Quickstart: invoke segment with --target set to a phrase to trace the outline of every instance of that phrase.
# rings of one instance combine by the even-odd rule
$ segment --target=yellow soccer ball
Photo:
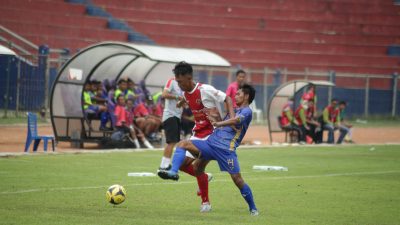
[[[106,197],[107,201],[111,203],[116,205],[120,204],[125,201],[126,197],[126,192],[123,186],[116,184],[109,187],[106,193]]]

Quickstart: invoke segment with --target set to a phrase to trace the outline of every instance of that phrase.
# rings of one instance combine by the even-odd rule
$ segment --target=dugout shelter
[[[207,50],[168,47],[117,42],[103,42],[88,47],[79,52],[63,65],[58,74],[53,86],[50,97],[50,106],[51,120],[55,136],[57,141],[78,142],[82,143],[87,142],[98,142],[105,138],[104,133],[99,132],[97,133],[88,131],[88,128],[84,121],[83,96],[84,84],[90,80],[97,80],[101,81],[106,79],[115,80],[124,77],[130,78],[137,84],[144,81],[148,89],[152,94],[161,91],[167,80],[173,76],[172,70],[176,63],[181,61],[185,61],[193,65],[194,69],[194,74],[199,71],[203,72],[212,72],[213,69],[222,68],[229,69],[230,63],[219,55]]]
[[[293,113],[299,105],[301,95],[305,92],[308,86],[313,85],[316,87],[316,90],[321,89],[317,87],[324,87],[326,93],[330,91],[326,87],[333,87],[336,85],[330,81],[308,80],[294,80],[285,83],[278,87],[274,92],[271,98],[267,107],[267,115],[269,135],[271,145],[273,142],[273,133],[285,132],[280,126],[278,118],[281,115],[283,106],[287,103],[290,97],[294,97]],[[319,104],[322,99],[318,97]],[[319,96],[318,90],[316,95]],[[327,101],[323,104],[326,105]],[[330,99],[330,97],[327,98]]]

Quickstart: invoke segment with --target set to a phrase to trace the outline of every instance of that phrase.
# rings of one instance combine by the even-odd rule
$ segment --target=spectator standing
[[[237,107],[236,103],[235,98],[236,93],[241,86],[245,83],[246,73],[244,70],[238,70],[236,73],[236,81],[235,81],[230,84],[229,85],[226,91],[226,95],[230,97],[231,98],[233,103],[233,107],[235,108]]]
[[[165,100],[165,104],[163,112],[162,121],[163,126],[165,133],[166,141],[166,145],[164,148],[164,152],[161,161],[159,170],[167,170],[170,168],[172,152],[176,144],[180,141],[181,127],[181,122],[182,108],[177,108],[177,103],[183,99],[181,90],[176,82],[175,78],[170,78],[166,83],[165,87],[162,93],[162,96]]]

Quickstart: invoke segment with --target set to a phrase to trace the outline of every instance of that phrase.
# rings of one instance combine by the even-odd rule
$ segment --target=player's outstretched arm
[[[238,116],[238,117],[231,118],[223,121],[218,122],[214,122],[213,125],[215,127],[229,126],[239,124],[241,120],[241,117]]]

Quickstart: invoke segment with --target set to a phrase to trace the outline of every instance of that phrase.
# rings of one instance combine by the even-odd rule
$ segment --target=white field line
[[[119,153],[136,152],[159,151],[163,151],[163,148],[156,148],[151,150],[147,149],[108,149],[86,150],[66,150],[51,152],[53,151],[44,152],[42,151],[33,153],[31,152],[26,153],[24,152],[0,152],[0,158],[6,159],[6,157],[27,155],[28,156],[42,155],[53,154],[57,155],[61,154],[77,154],[96,153],[94,154],[101,153],[114,153],[121,152]],[[358,147],[362,147],[387,146],[400,145],[400,142],[396,143],[391,143],[384,143],[356,144],[348,144],[338,145],[330,144],[308,145],[280,145],[282,144],[276,145],[245,145],[238,147],[238,151],[242,150],[251,149],[257,149],[264,148],[264,150],[289,147],[294,148],[310,148],[331,147],[340,148],[353,147],[351,146]]]
[[[378,171],[374,172],[362,172],[342,173],[338,173],[318,175],[294,176],[267,177],[260,177],[246,178],[246,180],[276,180],[299,179],[308,179],[330,177],[350,176],[371,175],[376,175],[396,173],[400,173],[400,171]],[[100,189],[109,187],[109,185],[104,185],[100,186],[93,186],[71,187],[49,188],[43,188],[29,189],[14,191],[0,192],[0,195],[17,194],[37,192],[42,192],[65,191],[81,190],[90,189]],[[165,185],[172,185],[193,184],[198,182],[194,181],[174,182],[159,182],[147,183],[127,184],[123,185],[126,187],[133,186],[142,186]],[[223,179],[215,180],[215,179],[211,182],[232,182],[231,179]]]

